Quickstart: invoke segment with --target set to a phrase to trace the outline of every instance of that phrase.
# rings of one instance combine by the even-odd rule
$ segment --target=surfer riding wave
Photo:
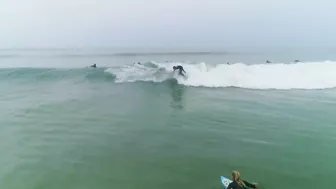
[[[182,72],[186,73],[182,66],[180,65],[176,66],[173,66],[173,70],[176,71],[174,70],[179,70],[179,74],[183,76],[185,76]]]

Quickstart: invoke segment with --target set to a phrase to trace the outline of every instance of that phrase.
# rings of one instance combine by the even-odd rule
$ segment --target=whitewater
[[[160,63],[152,62],[141,65],[136,64],[132,65],[125,65],[121,67],[107,69],[106,71],[115,75],[117,83],[121,83],[141,81],[163,82],[168,79],[175,78],[181,85],[200,87],[235,87],[253,89],[321,89],[336,88],[336,62],[332,61],[325,61],[323,62],[311,62],[284,64],[285,63],[265,64],[257,64],[249,65],[242,63],[230,64],[232,65],[225,64],[211,65],[203,62],[194,64],[190,63],[170,62],[172,63]],[[182,65],[187,72],[187,77],[185,78],[173,73],[172,68],[175,65]]]
[[[240,63],[228,64],[214,64],[202,62],[158,62],[152,61],[147,63],[135,64],[101,65],[96,69],[80,66],[73,67],[69,66],[63,67],[58,65],[58,67],[37,65],[28,67],[20,66],[7,66],[0,68],[0,78],[3,80],[10,79],[37,80],[37,81],[72,78],[87,80],[87,79],[96,81],[103,80],[120,84],[134,82],[153,82],[160,83],[171,80],[175,80],[182,85],[196,87],[222,88],[231,87],[266,90],[273,89],[281,90],[300,89],[328,89],[336,87],[336,61],[291,63],[253,64]],[[177,72],[173,72],[172,67],[177,65],[182,65],[187,72],[186,77],[179,76]]]

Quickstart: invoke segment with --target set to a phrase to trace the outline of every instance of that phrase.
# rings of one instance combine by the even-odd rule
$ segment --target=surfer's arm
[[[247,187],[256,189],[258,187],[254,184],[250,183],[247,181],[243,180],[244,183]]]

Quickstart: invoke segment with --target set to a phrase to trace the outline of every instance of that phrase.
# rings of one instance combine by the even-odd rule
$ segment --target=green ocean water
[[[336,157],[336,118],[333,114],[336,110],[336,90],[332,88],[326,89],[294,89],[288,90],[227,87],[191,86],[183,81],[171,78],[158,81],[162,73],[158,67],[165,64],[164,60],[179,62],[190,60],[186,65],[197,65],[200,61],[211,65],[210,61],[227,63],[227,55],[187,55],[183,56],[174,54],[155,55],[126,55],[120,56],[99,54],[95,56],[41,56],[42,52],[34,52],[23,55],[4,56],[0,59],[2,67],[0,71],[0,188],[9,189],[132,189],[183,189],[187,188],[200,189],[215,189],[223,188],[220,182],[220,175],[230,177],[231,170],[240,170],[242,178],[260,183],[261,188],[275,189],[290,188],[300,189],[315,188],[326,189],[332,187],[331,181],[335,177],[336,167],[334,161]],[[138,74],[143,67],[135,69],[133,63],[139,61],[155,61],[163,63],[150,63],[145,73],[156,75],[154,80]],[[264,57],[237,55],[229,55],[244,62],[251,59],[262,61]],[[98,69],[84,68],[94,62],[98,64]],[[198,75],[210,82],[215,81],[206,76]],[[304,73],[299,81],[308,79]],[[151,69],[159,69],[154,74]],[[274,84],[274,88],[284,85]],[[131,68],[132,72],[125,68]]]

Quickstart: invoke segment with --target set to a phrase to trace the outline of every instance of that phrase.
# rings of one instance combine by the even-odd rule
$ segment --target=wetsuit
[[[243,180],[243,181],[247,188],[244,187],[239,185],[236,181],[231,182],[228,186],[227,189],[244,189],[251,188],[255,189],[256,187],[255,185]]]
[[[182,70],[185,74],[186,73],[182,66],[180,65],[176,66],[173,67],[174,71],[177,69],[179,70],[179,74],[183,76],[185,76],[182,72]]]

